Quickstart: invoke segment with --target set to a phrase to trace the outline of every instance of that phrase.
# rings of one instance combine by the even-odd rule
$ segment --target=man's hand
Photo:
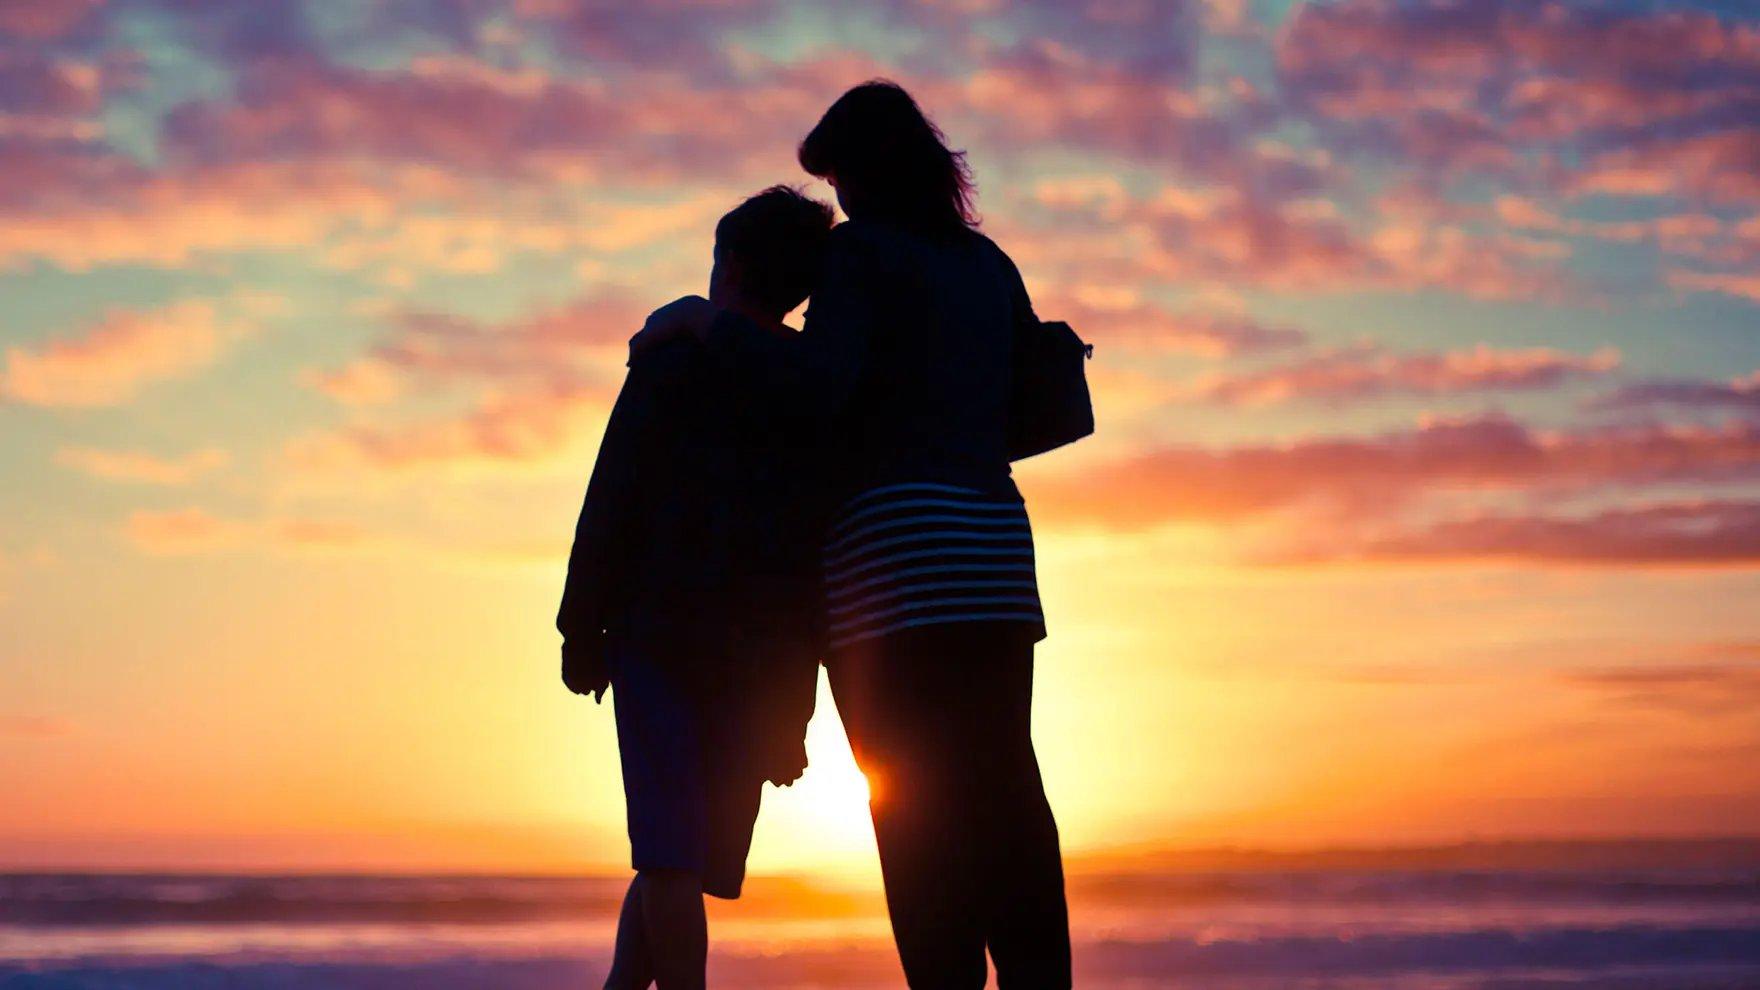
[[[602,702],[603,696],[609,685],[609,665],[607,660],[604,634],[590,636],[586,641],[565,641],[562,647],[562,678],[565,685],[571,692],[581,695],[592,695],[596,703]]]
[[[682,297],[655,310],[648,318],[642,330],[631,339],[630,346],[632,359],[644,352],[687,335],[703,338],[720,309],[702,296],[691,295]]]
[[[778,755],[776,763],[767,779],[777,787],[790,786],[801,778],[808,764],[804,738],[788,744]]]

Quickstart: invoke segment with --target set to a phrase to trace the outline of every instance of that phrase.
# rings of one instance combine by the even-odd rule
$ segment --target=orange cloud
[[[252,527],[240,521],[220,518],[198,508],[160,512],[138,511],[130,515],[125,524],[125,534],[139,550],[154,554],[183,554],[209,552],[241,546],[251,535]]]
[[[346,476],[363,471],[397,474],[425,470],[466,471],[552,465],[566,459],[585,438],[591,425],[607,414],[614,394],[609,388],[586,386],[556,386],[506,394],[491,394],[461,414],[400,423],[354,425],[295,438],[286,445],[285,456],[290,467],[305,477]]]
[[[118,405],[130,400],[148,383],[178,377],[211,364],[229,344],[251,333],[246,325],[221,320],[212,301],[192,299],[145,311],[115,309],[71,339],[54,340],[38,347],[8,347],[4,368],[0,370],[0,396],[15,402],[39,406],[78,407]]]
[[[414,165],[380,177],[349,166],[318,164],[240,164],[167,173],[149,177],[105,172],[71,181],[65,170],[48,161],[41,168],[22,174],[8,169],[9,177],[40,187],[23,206],[0,215],[0,267],[43,260],[77,272],[116,262],[176,266],[204,253],[315,248],[334,231],[386,223],[399,204],[449,191],[432,171]]]
[[[1625,704],[1698,719],[1750,715],[1760,700],[1760,666],[1752,662],[1753,644],[1728,644],[1698,652],[1730,654],[1727,658],[1709,662],[1656,663],[1598,667],[1560,672],[1558,678],[1564,683],[1602,692]],[[1745,663],[1739,656],[1744,653],[1751,655]]]
[[[130,515],[124,526],[124,534],[137,549],[152,555],[193,555],[267,546],[311,550],[331,550],[357,548],[369,543],[371,538],[367,531],[352,523],[294,517],[253,519],[219,517],[201,508],[192,507],[162,512],[138,511]]]
[[[401,395],[407,387],[405,379],[386,362],[370,358],[353,361],[334,371],[327,372],[314,369],[304,369],[296,378],[301,384],[320,392],[343,404],[360,406],[384,404]]]
[[[1387,395],[1440,395],[1489,390],[1528,390],[1550,388],[1572,379],[1601,376],[1619,367],[1622,358],[1616,348],[1602,348],[1589,355],[1576,355],[1545,347],[1502,349],[1480,344],[1468,349],[1423,353],[1393,353],[1371,343],[1354,347],[1323,352],[1290,364],[1260,370],[1208,375],[1182,390],[1182,398],[1238,406],[1266,406],[1307,399],[1346,402]]]
[[[175,458],[164,458],[138,451],[116,451],[85,447],[63,447],[55,453],[55,462],[104,480],[171,486],[185,485],[226,464],[229,458],[225,451],[215,448],[203,448]]]

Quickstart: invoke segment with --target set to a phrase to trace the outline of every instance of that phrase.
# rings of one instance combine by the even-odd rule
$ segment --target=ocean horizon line
[[[1461,870],[1577,867],[1587,869],[1704,868],[1760,868],[1760,833],[1663,836],[1621,835],[1558,837],[1519,836],[1408,843],[1333,843],[1316,845],[1180,843],[1161,844],[1139,843],[1065,853],[1066,867],[1072,874],[1109,875],[1137,873],[1380,868]],[[309,867],[258,864],[227,867],[161,865],[107,866],[73,863],[0,863],[0,877],[56,876],[428,879],[610,879],[628,876],[629,869],[612,864],[584,864],[579,867],[496,868],[452,867],[371,869],[351,866]],[[754,871],[750,879],[773,883],[803,882],[816,887],[863,887],[862,878],[845,870]]]

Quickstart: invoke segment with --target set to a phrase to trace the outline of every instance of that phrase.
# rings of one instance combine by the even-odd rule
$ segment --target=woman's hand
[[[682,297],[661,307],[650,314],[642,330],[632,337],[630,344],[632,358],[654,348],[687,335],[703,338],[720,309],[702,296],[691,295]]]

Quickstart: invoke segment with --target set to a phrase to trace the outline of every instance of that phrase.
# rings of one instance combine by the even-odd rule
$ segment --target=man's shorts
[[[628,646],[614,646],[610,658],[612,690],[634,870],[674,869],[698,873],[706,894],[729,899],[739,897],[764,781],[732,764],[728,746],[711,744],[711,735],[690,695],[675,682],[675,674]]]

